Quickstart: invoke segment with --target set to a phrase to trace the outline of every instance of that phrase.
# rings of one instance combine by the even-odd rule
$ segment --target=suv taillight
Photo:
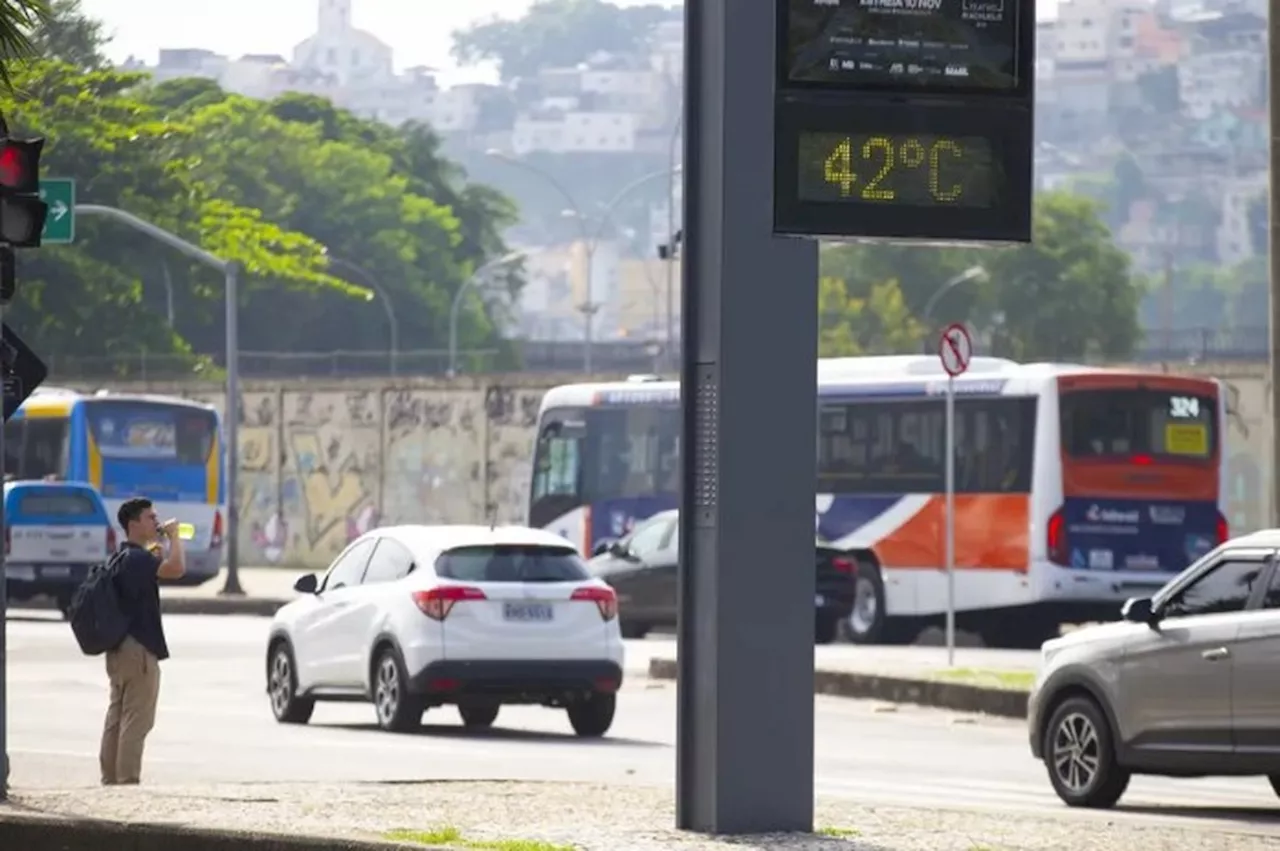
[[[609,621],[615,618],[618,612],[618,605],[616,593],[611,588],[599,587],[583,587],[575,590],[570,597],[572,601],[587,601],[596,603],[601,617],[604,621]]]
[[[1049,518],[1046,529],[1046,538],[1047,556],[1049,561],[1060,566],[1069,567],[1070,565],[1068,542],[1063,509],[1059,508]]]
[[[1218,545],[1226,543],[1229,537],[1229,525],[1227,519],[1219,512],[1217,517],[1216,532]]]
[[[223,523],[222,516],[220,511],[215,511],[215,513],[210,541],[210,548],[215,549],[221,547],[223,542]]]
[[[424,614],[433,620],[442,621],[447,618],[455,604],[459,602],[485,600],[486,596],[483,591],[477,588],[465,586],[442,586],[424,591],[415,591],[412,595],[415,603]]]

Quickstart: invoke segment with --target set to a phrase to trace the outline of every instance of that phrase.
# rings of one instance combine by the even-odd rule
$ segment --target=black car
[[[670,510],[655,515],[636,525],[630,534],[616,541],[603,541],[598,544],[589,565],[593,573],[613,587],[618,594],[622,634],[626,638],[641,638],[655,627],[675,627],[677,617],[678,511]],[[857,563],[853,557],[836,547],[816,541],[815,641],[821,644],[831,643],[838,635],[840,623],[848,617],[853,608]]]

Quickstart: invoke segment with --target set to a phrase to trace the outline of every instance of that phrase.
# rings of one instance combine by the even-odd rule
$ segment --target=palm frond
[[[32,48],[30,33],[51,15],[50,0],[0,0],[0,87],[12,91],[12,63],[25,60],[31,56]]]

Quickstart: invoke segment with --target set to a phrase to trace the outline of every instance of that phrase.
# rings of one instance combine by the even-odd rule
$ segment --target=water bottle
[[[190,541],[194,539],[195,535],[195,526],[190,523],[179,523],[177,533],[178,538],[184,541]]]

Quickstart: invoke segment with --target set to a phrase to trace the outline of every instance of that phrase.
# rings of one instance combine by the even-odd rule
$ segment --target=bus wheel
[[[877,565],[864,557],[858,557],[857,562],[857,571],[854,581],[854,599],[852,609],[846,621],[846,635],[851,642],[857,644],[874,644],[882,642],[886,630],[885,591],[882,577]]]

